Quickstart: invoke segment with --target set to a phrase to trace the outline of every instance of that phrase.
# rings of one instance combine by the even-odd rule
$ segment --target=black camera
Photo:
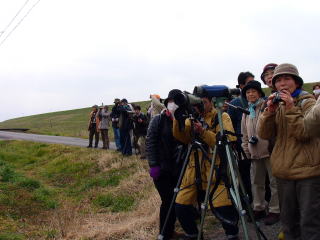
[[[258,139],[257,137],[253,136],[251,136],[249,140],[249,143],[253,145],[257,144],[259,140]]]
[[[284,101],[281,99],[280,92],[275,92],[274,95],[274,99],[273,97],[272,103],[275,104],[282,102]]]

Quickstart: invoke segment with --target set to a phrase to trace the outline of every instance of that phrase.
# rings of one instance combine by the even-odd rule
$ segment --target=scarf
[[[260,98],[254,103],[249,102],[248,105],[248,109],[250,113],[249,115],[250,119],[254,119],[256,116],[256,112],[255,110],[257,105],[259,105],[263,100],[264,99]]]
[[[296,89],[291,95],[294,99],[295,98],[299,96],[302,90],[299,88],[300,89]]]

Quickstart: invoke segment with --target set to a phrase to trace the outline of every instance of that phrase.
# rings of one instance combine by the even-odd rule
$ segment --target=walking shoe
[[[94,148],[98,148],[97,144]]]
[[[176,240],[180,239],[185,236],[183,233],[174,231],[171,236],[170,239],[171,240]]]
[[[278,213],[269,213],[265,219],[264,220],[265,225],[272,225],[276,223],[280,220],[280,214]]]
[[[254,211],[254,219],[257,220],[255,221],[260,220],[266,217],[266,212],[264,211]]]
[[[92,148],[92,145],[88,145],[87,148]]]

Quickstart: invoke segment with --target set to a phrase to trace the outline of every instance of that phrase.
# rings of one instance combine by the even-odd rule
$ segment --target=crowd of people
[[[291,64],[271,64],[266,65],[262,70],[261,81],[270,88],[271,94],[266,97],[259,81],[254,80],[254,75],[249,72],[241,72],[238,77],[238,83],[237,87],[241,89],[241,94],[231,100],[230,104],[247,109],[250,114],[244,114],[230,107],[225,107],[222,120],[225,129],[236,134],[237,140],[233,134],[228,135],[229,141],[235,145],[236,151],[243,151],[246,157],[238,161],[239,170],[254,213],[254,221],[263,221],[265,225],[272,225],[280,221],[286,240],[313,240],[320,239],[320,138],[320,97],[320,88],[319,84],[314,85],[312,94],[303,90],[303,80],[295,66]],[[175,100],[177,95],[183,93],[178,89],[172,89],[164,102],[165,108],[161,113],[152,118],[148,129],[146,141],[146,152],[150,167],[150,175],[161,198],[160,215],[160,231],[163,235],[163,239],[197,239],[199,229],[196,223],[199,213],[196,202],[203,201],[203,193],[207,186],[210,163],[206,158],[201,156],[202,152],[192,151],[175,200],[174,209],[169,213],[170,205],[182,166],[181,152],[186,152],[186,147],[191,141],[193,134],[204,145],[206,150],[212,154],[212,150],[215,145],[220,126],[215,123],[217,112],[210,96],[202,96],[202,109],[198,107],[199,119],[193,122],[187,117],[182,127],[177,115],[180,106]],[[229,221],[221,221],[227,239],[239,240],[238,231],[238,224],[230,224],[230,222],[238,222],[239,216],[237,210],[231,200],[224,183],[220,182],[216,191],[221,193],[212,200],[215,211]],[[177,218],[185,234],[175,232],[175,224]],[[197,182],[197,168],[200,169],[200,186]],[[167,213],[168,219],[165,230],[163,228]],[[196,154],[200,162],[197,167]]]
[[[320,84],[314,84],[312,94],[303,90],[303,80],[295,66],[291,64],[278,64],[271,63],[262,68],[261,81],[272,91],[268,97],[263,90],[260,83],[251,72],[240,72],[237,86],[241,91],[240,95],[226,99],[231,105],[247,109],[250,114],[245,114],[225,104],[223,108],[222,121],[224,129],[228,131],[227,139],[241,158],[237,162],[241,178],[248,196],[248,200],[253,209],[254,221],[263,221],[265,225],[272,225],[280,221],[286,240],[320,240],[320,115]],[[164,100],[158,95],[150,95],[151,103],[146,114],[142,113],[140,106],[128,103],[126,99],[116,99],[110,113],[107,106],[99,107],[95,105],[90,115],[89,128],[89,147],[93,146],[93,139],[95,135],[95,147],[98,147],[99,133],[101,133],[104,149],[109,149],[108,129],[112,126],[117,150],[127,156],[132,155],[132,146],[141,155],[141,159],[147,158],[150,168],[150,174],[161,199],[159,232],[162,232],[164,240],[173,239],[197,239],[199,230],[196,221],[199,217],[199,210],[208,181],[211,165],[209,159],[196,149],[192,149],[175,201],[174,208],[169,211],[187,149],[193,138],[199,140],[207,153],[212,154],[220,129],[219,123],[216,121],[218,113],[211,96],[201,96],[201,104],[197,103],[192,106],[197,114],[196,120],[185,118],[181,121],[178,117],[179,105],[175,99],[184,93],[178,89],[172,89]],[[229,221],[221,221],[227,239],[239,240],[238,231],[239,214],[226,188],[226,183],[220,181],[216,188],[217,195],[212,202],[216,213]],[[184,232],[180,234],[174,230],[177,218]],[[218,165],[223,161],[223,157],[219,155],[216,161]],[[167,225],[163,227],[167,217]]]

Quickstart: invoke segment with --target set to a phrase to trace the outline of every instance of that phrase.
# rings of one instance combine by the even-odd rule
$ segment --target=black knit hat
[[[123,100],[122,98],[120,102],[123,103],[128,103],[127,99],[123,98]]]
[[[246,92],[250,89],[256,89],[261,95],[261,97],[265,97],[265,95],[263,91],[262,90],[260,82],[259,82],[255,80],[248,82],[246,86],[242,89],[241,93],[243,98],[247,99],[246,96]]]
[[[167,108],[168,101],[171,99],[174,99],[177,95],[181,95],[183,94],[181,90],[177,89],[173,89],[168,93],[168,97],[164,100],[164,104]]]

